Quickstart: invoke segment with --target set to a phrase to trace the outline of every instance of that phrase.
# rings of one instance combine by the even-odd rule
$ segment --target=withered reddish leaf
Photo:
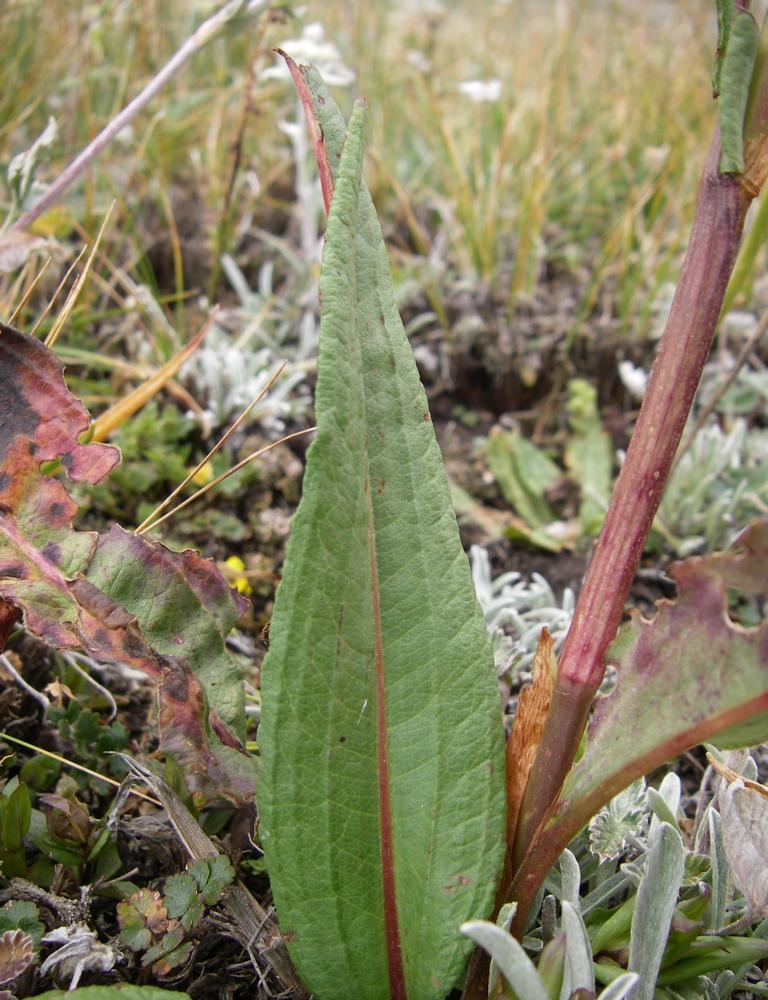
[[[513,844],[516,824],[529,776],[541,738],[551,699],[554,682],[554,665],[553,640],[547,629],[543,628],[534,658],[532,669],[533,682],[521,691],[512,730],[506,747],[508,844]]]
[[[675,562],[669,571],[678,586],[677,600],[659,602],[656,616],[648,622],[637,613],[623,629],[610,652],[618,667],[618,685],[608,697],[598,698],[588,730],[586,751],[568,778],[562,796],[541,837],[548,842],[566,842],[608,799],[639,777],[702,741],[721,742],[725,732],[731,745],[734,730],[745,733],[744,744],[764,740],[765,719],[768,714],[768,620],[750,629],[734,623],[728,615],[728,588],[750,593],[768,593],[768,519],[752,524],[735,542],[733,551]]]
[[[34,957],[34,944],[32,938],[22,930],[9,930],[0,935],[0,984],[6,984],[10,983],[23,973],[32,964]]]
[[[72,482],[98,483],[119,463],[119,451],[111,446],[78,443],[78,438],[88,428],[88,415],[83,403],[69,392],[63,378],[63,365],[41,342],[0,323],[0,515],[13,518],[19,531],[45,555],[45,560],[69,572],[81,569],[95,544],[94,533],[71,532],[71,521],[78,508],[60,480],[40,474],[40,464],[60,460]]]
[[[0,598],[23,611],[26,628],[55,648],[82,648],[95,659],[121,662],[143,670],[159,684],[161,748],[175,755],[186,772],[190,786],[203,799],[226,797],[238,801],[254,795],[254,763],[242,750],[244,715],[241,680],[223,641],[242,610],[240,598],[232,593],[212,563],[193,553],[172,553],[159,544],[115,528],[100,539],[95,533],[74,531],[71,520],[78,509],[61,481],[41,473],[40,463],[58,460],[72,480],[97,482],[118,462],[120,453],[108,446],[77,443],[89,420],[83,405],[70,394],[63,381],[61,364],[40,342],[6,326],[0,329]]]
[[[61,839],[74,841],[81,844],[86,844],[92,825],[92,820],[85,806],[75,799],[71,799],[54,793],[46,793],[38,796],[38,802],[42,805],[49,831],[55,836]]]
[[[718,802],[722,820],[722,834],[730,871],[734,882],[747,901],[751,918],[757,919],[768,914],[768,787],[751,781],[716,760],[708,754],[709,761],[725,781],[718,794]]]

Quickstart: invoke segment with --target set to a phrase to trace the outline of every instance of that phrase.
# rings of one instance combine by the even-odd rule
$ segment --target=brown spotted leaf
[[[98,483],[119,463],[119,451],[110,446],[78,443],[78,438],[88,429],[88,414],[82,403],[68,391],[63,378],[63,367],[54,354],[36,340],[0,323],[0,511],[4,518],[9,518],[15,531],[42,552],[46,560],[67,572],[82,569],[97,539],[93,532],[71,532],[71,521],[78,508],[61,481],[40,473],[41,464],[60,461],[72,482]]]
[[[77,442],[89,422],[85,407],[66,389],[59,361],[39,342],[3,325],[0,329],[0,600],[23,612],[25,628],[57,649],[82,649],[95,659],[119,662],[140,668],[159,684],[161,749],[176,756],[187,776],[189,785],[201,800],[224,797],[240,802],[254,792],[254,762],[243,751],[245,721],[241,678],[224,645],[226,635],[243,610],[243,601],[229,589],[213,564],[194,553],[170,553],[164,546],[115,527],[104,536],[74,530],[71,522],[78,508],[60,479],[43,473],[51,462],[74,481],[96,483],[120,460],[116,448]]]

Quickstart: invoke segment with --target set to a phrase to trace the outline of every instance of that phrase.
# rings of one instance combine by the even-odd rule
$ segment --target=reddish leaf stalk
[[[694,224],[680,278],[663,337],[624,465],[618,478],[610,507],[578,600],[572,624],[561,657],[552,707],[524,799],[514,852],[518,865],[528,854],[545,813],[557,797],[574,758],[594,695],[604,675],[606,650],[616,634],[636,571],[706,362],[742,234],[745,216],[753,195],[737,177],[719,175],[720,141],[716,130],[701,177]],[[528,892],[518,911],[521,923],[532,898]],[[542,864],[530,856],[528,862],[539,870]]]

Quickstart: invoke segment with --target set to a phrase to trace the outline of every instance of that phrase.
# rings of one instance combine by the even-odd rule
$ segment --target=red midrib
[[[371,587],[374,640],[378,783],[380,819],[380,841],[382,873],[384,917],[391,1000],[407,1000],[406,989],[400,942],[396,896],[389,767],[386,703],[386,692],[376,549],[370,488],[370,481],[366,478],[366,489],[368,500],[368,544],[371,573]]]

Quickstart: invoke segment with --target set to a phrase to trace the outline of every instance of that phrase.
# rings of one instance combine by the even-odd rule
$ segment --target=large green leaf
[[[309,452],[302,500],[294,522],[270,631],[271,647],[262,672],[263,715],[259,738],[262,755],[259,798],[262,837],[280,921],[299,972],[319,998],[367,1000],[390,997],[424,1000],[444,997],[459,975],[471,943],[459,935],[460,923],[489,914],[502,861],[504,836],[503,737],[492,655],[462,548],[427,404],[391,290],[387,255],[371,198],[361,178],[364,110],[357,106],[348,129],[317,73],[304,69],[300,82],[336,179],[321,275],[321,324],[316,409],[318,432]]]

